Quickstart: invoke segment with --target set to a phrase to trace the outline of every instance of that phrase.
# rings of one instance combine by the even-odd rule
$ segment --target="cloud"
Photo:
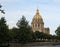
[[[5,16],[4,15],[3,12],[2,14],[0,10],[0,18]]]
[[[20,0],[0,0],[0,4],[2,2],[15,2]]]
[[[12,28],[17,25],[15,23],[17,22],[13,21],[7,21],[7,26],[8,24],[10,30]]]
[[[16,22],[12,21],[8,21],[7,24],[14,24]]]
[[[34,0],[32,1],[39,2],[52,2],[52,1],[56,2],[60,2],[60,0]]]
[[[8,2],[13,1],[15,0],[13,0],[0,0],[1,1],[10,1]]]
[[[52,0],[55,2],[59,2],[60,4],[60,0]]]

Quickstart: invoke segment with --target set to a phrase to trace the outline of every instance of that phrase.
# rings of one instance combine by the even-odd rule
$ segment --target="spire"
[[[37,19],[42,19],[41,15],[39,13],[39,9],[37,8],[35,16],[32,18]]]
[[[36,12],[36,16],[38,14],[39,16],[39,9],[37,8]]]

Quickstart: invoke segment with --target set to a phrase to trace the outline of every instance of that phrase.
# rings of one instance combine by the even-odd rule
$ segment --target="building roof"
[[[33,19],[42,19],[42,18],[39,13],[39,9],[37,9],[36,12],[35,17],[34,15]]]

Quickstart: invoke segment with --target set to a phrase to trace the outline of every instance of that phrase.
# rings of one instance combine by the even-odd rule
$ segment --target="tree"
[[[27,43],[32,41],[32,32],[31,28],[28,23],[25,17],[23,15],[22,18],[17,22],[17,26],[19,30],[17,36],[18,41],[22,44]]]
[[[1,13],[5,14],[4,10],[0,9]],[[2,5],[0,5],[0,8],[2,8]]]
[[[60,26],[58,26],[55,32],[57,36],[60,36]]]
[[[16,27],[11,28],[13,29],[9,29],[9,41],[15,41],[16,39],[17,34],[18,30]]]
[[[8,38],[9,34],[8,36],[8,31],[9,31],[8,27],[6,23],[6,21],[4,17],[3,16],[0,20],[0,43],[2,43],[7,42]]]
[[[2,7],[1,3],[0,5],[0,9]]]
[[[34,32],[37,40],[38,39],[40,38],[41,39],[42,38],[41,33],[42,32],[37,31],[35,32]]]
[[[42,40],[43,38],[43,40],[47,38],[46,36],[48,35],[42,32],[36,31],[35,33],[34,31],[37,41],[38,41]],[[41,40],[39,40],[39,39],[40,39]]]
[[[38,42],[39,41],[51,41],[53,37],[51,36],[53,35],[43,33],[43,32],[36,31],[35,33],[34,31],[35,36]]]
[[[60,26],[58,26],[55,32],[59,40],[60,40]]]

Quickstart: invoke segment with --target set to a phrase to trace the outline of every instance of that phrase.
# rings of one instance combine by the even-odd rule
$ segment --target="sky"
[[[43,19],[44,23],[44,27],[47,27],[45,28],[49,27],[50,29],[50,34],[54,35],[55,33],[55,31],[60,24],[60,0],[0,0],[0,4],[4,7],[0,8],[6,11],[4,12],[7,14],[2,14],[0,11],[0,19],[1,17],[5,17],[5,18],[7,22],[7,24],[9,27],[10,28],[16,27],[16,23],[17,23],[19,19],[22,19],[20,18],[24,15],[29,22],[30,26],[32,21],[32,20],[36,12],[37,7],[39,10],[39,12]]]

